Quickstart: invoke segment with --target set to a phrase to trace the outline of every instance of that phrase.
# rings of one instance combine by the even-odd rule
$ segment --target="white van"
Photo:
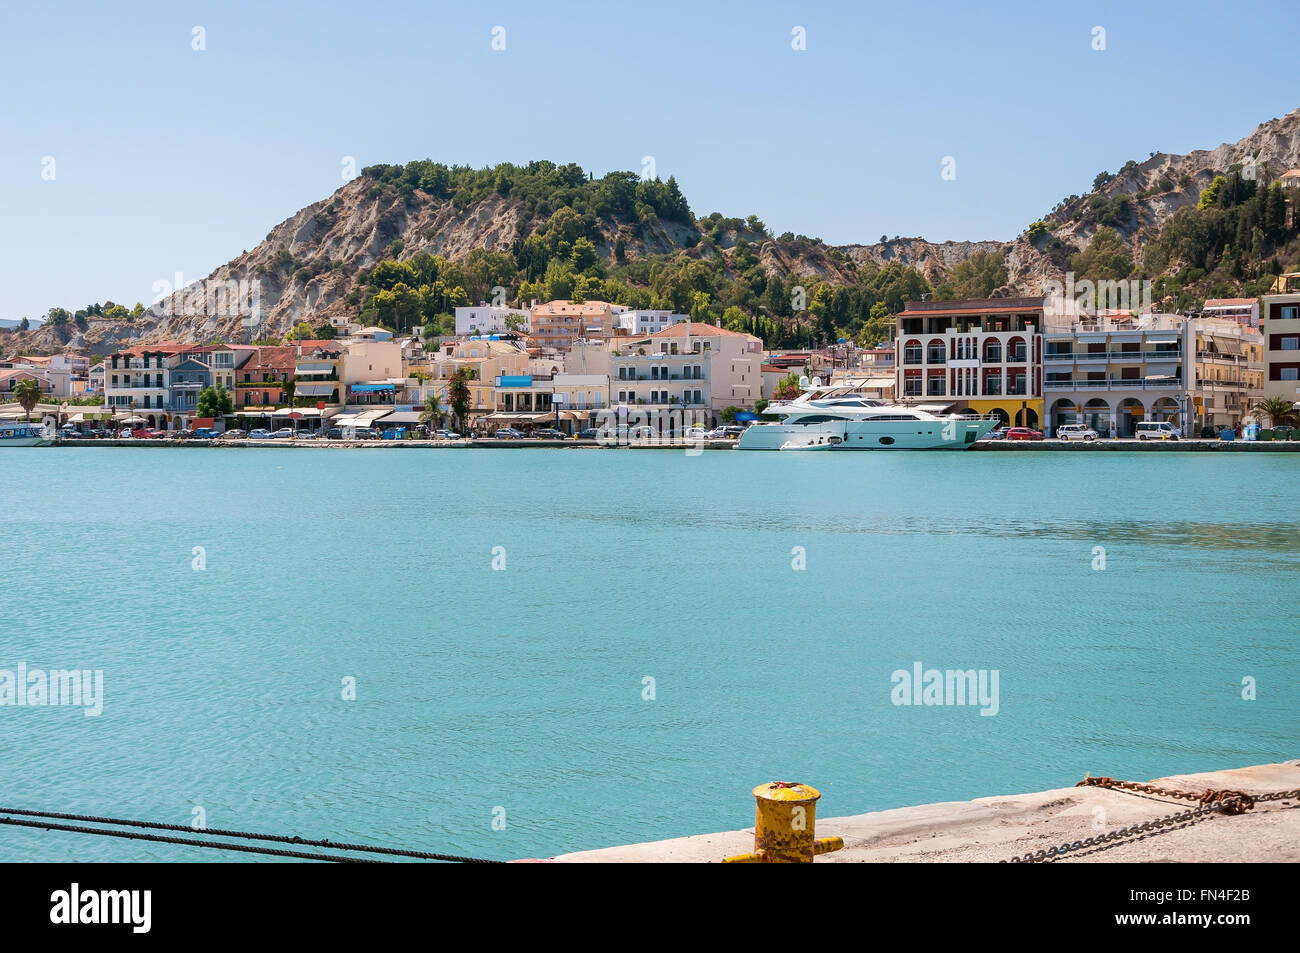
[[[1170,423],[1166,421],[1141,421],[1136,424],[1135,433],[1138,440],[1158,439],[1163,440],[1179,440],[1179,434],[1176,428]]]

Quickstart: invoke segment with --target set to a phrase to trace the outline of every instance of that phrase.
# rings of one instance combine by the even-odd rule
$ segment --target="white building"
[[[677,314],[664,310],[643,310],[627,310],[617,315],[617,326],[631,335],[648,335],[664,329],[679,322],[689,320],[689,315]]]
[[[477,306],[459,307],[455,308],[455,330],[458,335],[481,333],[503,332],[508,330],[506,320],[509,315],[516,315],[523,318],[523,323],[520,330],[528,330],[531,309],[500,307],[481,304]]]

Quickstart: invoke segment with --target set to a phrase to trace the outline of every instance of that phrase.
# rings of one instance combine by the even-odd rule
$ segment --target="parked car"
[[[640,425],[630,429],[628,433],[628,438],[632,440],[646,440],[654,438],[656,434],[655,430],[651,427],[647,425]]]
[[[746,428],[739,425],[725,425],[717,429],[721,436],[726,439],[738,439],[741,434],[743,434]]]
[[[295,433],[294,429],[289,427],[283,427],[285,428],[280,428],[271,433],[271,437],[274,439],[290,439],[294,437]]]
[[[97,439],[105,439],[113,436],[113,431],[103,428],[95,428],[90,431],[91,436]]]
[[[575,434],[575,439],[584,439],[591,440],[600,439],[601,432],[599,428],[586,428]]]
[[[194,428],[192,435],[193,437],[199,439],[215,439],[221,435],[213,428],[205,427]]]
[[[495,439],[522,439],[527,435],[522,432],[513,428],[506,427],[497,429],[492,435]]]
[[[222,439],[248,439],[250,434],[246,431],[241,429],[231,429],[225,431],[221,436]]]
[[[1141,421],[1136,424],[1135,433],[1136,438],[1142,441],[1154,439],[1175,441],[1179,439],[1178,431],[1168,421]]]
[[[308,430],[298,430],[295,435],[295,439],[300,440],[313,440],[317,439],[318,435],[316,432]]]
[[[249,439],[272,439],[272,433],[268,430],[259,428],[252,431],[248,434]]]
[[[708,432],[704,427],[692,426],[685,429],[683,433],[683,438],[687,440],[698,440],[707,439]]]
[[[1057,427],[1056,438],[1065,441],[1076,440],[1092,441],[1098,439],[1099,435],[1096,431],[1082,424],[1067,424]]]
[[[458,433],[450,430],[440,429],[435,432],[438,439],[461,439],[461,435]]]
[[[1014,427],[1006,430],[1006,439],[1011,440],[1019,440],[1040,441],[1044,439],[1043,434],[1039,431],[1024,427]]]
[[[62,440],[74,440],[87,439],[86,435],[78,431],[74,428],[61,430],[59,435]]]
[[[533,436],[540,439],[560,440],[567,439],[567,434],[552,428],[544,428],[534,431]]]
[[[376,440],[381,439],[381,435],[376,429],[368,427],[357,427],[353,435],[353,439],[360,440]]]
[[[1007,432],[1005,428],[1000,428],[990,431],[980,438],[982,440],[1001,440],[1006,438]]]

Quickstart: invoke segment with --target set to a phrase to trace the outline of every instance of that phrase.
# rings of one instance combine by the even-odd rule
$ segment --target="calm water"
[[[1300,729],[1298,459],[1289,455],[989,453],[773,454],[549,450],[408,451],[4,449],[1,667],[103,669],[105,702],[100,718],[69,707],[0,707],[0,806],[189,822],[200,805],[209,825],[514,858],[741,827],[752,822],[752,785],[789,778],[821,787],[823,816],[1069,785],[1089,772],[1137,779],[1296,757]],[[895,707],[890,674],[920,661],[927,667],[999,670],[1000,712],[984,718],[975,707]],[[0,827],[0,859],[219,859],[215,852]],[[1242,677],[1257,679],[1258,700],[1242,701]],[[356,678],[356,701],[341,700],[343,678]],[[1093,571],[1093,546],[1106,547],[1106,570]],[[804,547],[806,570],[792,570],[793,547]],[[505,571],[493,571],[493,547],[504,547]],[[492,830],[494,808],[505,808],[506,830]],[[643,700],[643,678],[654,678],[654,701]]]

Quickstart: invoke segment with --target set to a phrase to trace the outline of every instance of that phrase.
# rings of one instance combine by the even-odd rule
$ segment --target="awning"
[[[1234,355],[1242,355],[1242,351],[1241,342],[1234,337],[1221,337],[1214,339],[1220,353]]]
[[[338,387],[337,383],[314,383],[304,382],[296,385],[294,392],[296,396],[328,396],[337,391]]]
[[[381,409],[340,415],[334,418],[333,423],[337,426],[356,426],[361,427],[368,426],[391,412],[386,409]]]
[[[491,421],[527,423],[537,423],[554,420],[555,416],[553,412],[539,413],[515,412],[498,412],[487,415],[484,419]]]
[[[857,387],[864,388],[877,389],[894,386],[896,381],[891,377],[877,377],[866,379],[856,384]]]
[[[294,414],[298,414],[305,418],[310,417],[319,417],[322,412],[315,408],[292,408],[286,407],[274,411],[272,416],[277,417],[289,417]]]
[[[420,413],[414,412],[394,412],[382,418],[383,425],[396,424],[416,424],[420,423]]]
[[[937,415],[944,413],[952,408],[955,404],[949,403],[943,404],[923,404],[916,407],[917,410]]]
[[[350,385],[350,391],[353,393],[364,393],[389,392],[395,390],[395,385],[390,383],[371,383],[367,384],[358,384]]]

